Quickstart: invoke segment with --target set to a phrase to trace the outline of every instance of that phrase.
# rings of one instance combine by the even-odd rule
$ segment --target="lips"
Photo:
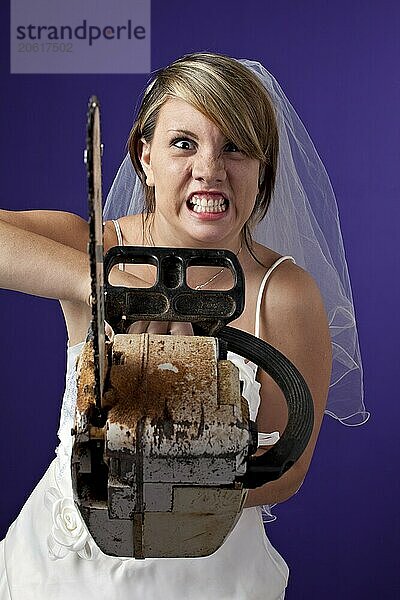
[[[229,202],[222,193],[198,192],[194,192],[187,202],[188,208],[197,213],[217,214],[225,212],[228,208]]]

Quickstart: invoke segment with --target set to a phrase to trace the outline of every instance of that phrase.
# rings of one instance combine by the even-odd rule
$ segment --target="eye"
[[[194,142],[189,139],[185,138],[174,138],[176,139],[172,140],[171,145],[177,148],[184,150],[191,150],[195,148]]]
[[[240,152],[239,148],[232,142],[227,142],[224,147],[224,150],[228,152]]]

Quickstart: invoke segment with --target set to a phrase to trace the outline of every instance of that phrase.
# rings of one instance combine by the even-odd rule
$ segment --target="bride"
[[[104,250],[116,245],[144,245],[229,249],[237,255],[245,274],[246,288],[245,310],[232,326],[256,335],[279,349],[295,364],[307,382],[314,400],[315,423],[310,441],[300,460],[280,478],[248,493],[247,504],[236,526],[221,548],[209,557],[193,559],[147,559],[143,561],[104,555],[96,546],[73,503],[70,474],[71,433],[76,395],[75,361],[83,346],[90,320],[90,279],[87,253],[88,223],[71,213],[46,211],[0,212],[1,248],[0,286],[43,297],[60,299],[69,335],[66,384],[61,417],[57,455],[0,544],[0,600],[90,598],[190,599],[275,600],[284,597],[289,568],[265,535],[262,518],[268,518],[270,505],[285,501],[300,488],[310,464],[326,406],[329,385],[355,375],[344,359],[351,344],[358,360],[358,346],[346,271],[329,254],[317,233],[321,231],[296,166],[296,150],[309,151],[314,170],[320,169],[328,194],[321,190],[319,211],[334,200],[324,169],[304,129],[298,129],[304,139],[295,138],[296,116],[278,85],[261,65],[214,54],[201,53],[185,56],[158,72],[146,90],[129,139],[129,153],[119,170],[105,206]],[[287,414],[282,394],[273,380],[237,355],[231,355],[244,383],[243,394],[261,433],[259,453],[270,431],[284,431]],[[202,267],[192,273],[191,287],[199,289],[228,289],[227,273]],[[363,412],[359,386],[347,403],[333,395],[327,411],[342,420]],[[191,327],[186,323],[136,323],[132,330],[191,335]],[[115,283],[140,286],[151,281],[146,265],[133,272],[128,264],[115,275]],[[341,249],[340,230],[335,222],[331,242]],[[331,332],[336,336],[333,375],[331,380],[332,355]],[[12,251],[14,258],[11,271],[7,259]],[[351,323],[342,323],[347,313]],[[341,323],[334,320],[341,313]]]

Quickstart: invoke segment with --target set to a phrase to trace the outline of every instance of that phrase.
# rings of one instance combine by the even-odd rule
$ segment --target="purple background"
[[[399,122],[400,92],[398,83],[400,4],[396,2],[338,2],[282,0],[278,2],[244,2],[205,0],[198,2],[152,0],[152,64],[153,70],[185,52],[206,49],[261,60],[277,77],[306,124],[327,167],[337,195],[353,285],[365,370],[366,402],[373,415],[365,426],[350,430],[326,417],[310,473],[299,494],[278,508],[279,520],[268,527],[269,536],[292,567],[287,599],[354,599],[399,597],[398,441],[399,399],[398,387],[399,287],[398,233],[399,227]],[[102,101],[105,190],[123,156],[136,100],[148,77],[141,75],[9,75],[8,7],[1,2],[1,76],[1,206],[5,208],[48,208],[69,210],[86,216],[85,174],[82,162],[86,105],[89,95],[96,92]],[[2,492],[0,496],[1,536],[17,513],[54,454],[55,436],[63,387],[65,331],[58,303],[6,291],[0,292],[2,429],[0,439]]]

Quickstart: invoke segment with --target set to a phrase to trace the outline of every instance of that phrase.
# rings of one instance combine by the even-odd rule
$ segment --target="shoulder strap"
[[[255,323],[255,331],[254,335],[258,338],[260,333],[260,315],[262,299],[265,286],[270,276],[275,269],[283,262],[287,260],[291,260],[294,264],[295,262],[294,258],[290,256],[283,256],[273,263],[264,276],[262,280],[259,288],[256,306]]]
[[[119,246],[123,246],[123,242],[121,229],[120,225],[118,221],[113,219],[112,221],[114,225],[117,237],[118,243]],[[119,270],[124,271],[125,269],[125,265],[120,263],[118,266]]]
[[[119,222],[118,221],[113,219],[112,221],[114,225],[117,237],[118,243],[119,246],[123,246],[122,234]]]

